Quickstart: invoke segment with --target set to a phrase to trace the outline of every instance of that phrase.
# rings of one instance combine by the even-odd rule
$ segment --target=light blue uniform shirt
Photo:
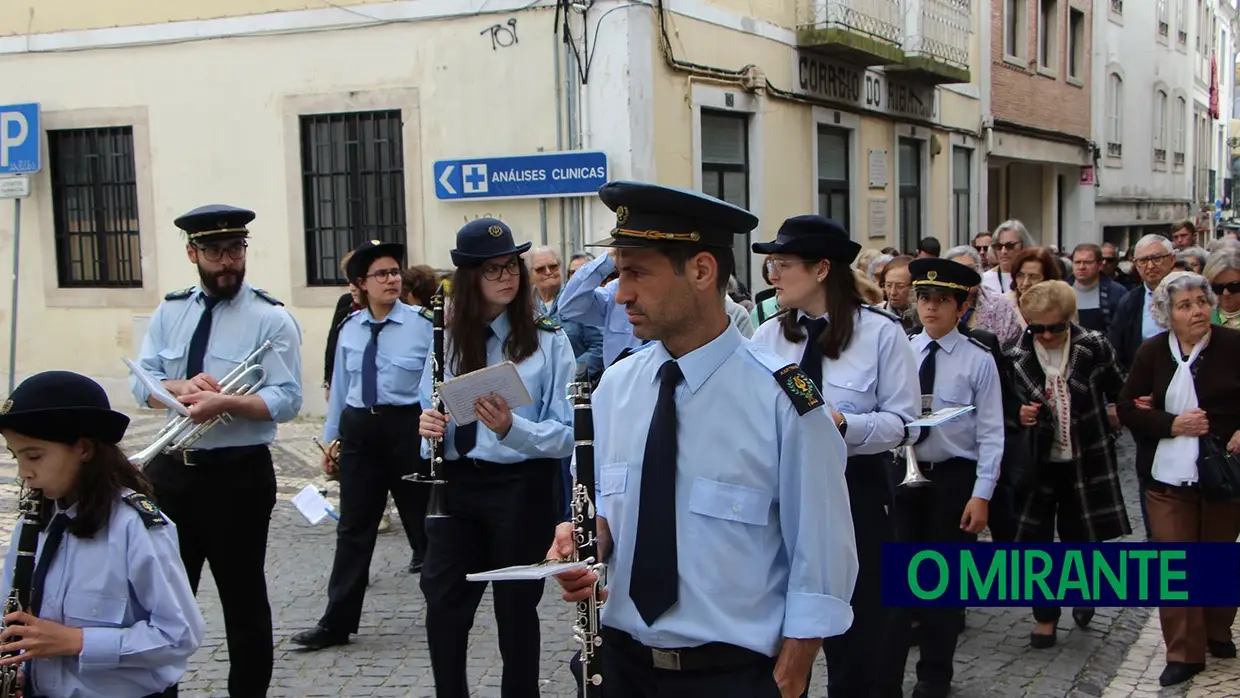
[[[25,696],[40,695],[52,698],[137,698],[160,692],[180,680],[186,671],[189,657],[199,648],[205,635],[205,623],[193,594],[179,552],[176,529],[172,522],[147,528],[134,508],[117,497],[109,521],[90,539],[79,539],[67,531],[46,576],[40,618],[66,626],[84,629],[82,651],[78,656],[38,659],[27,663]],[[20,525],[15,529],[5,565],[2,586],[10,590]],[[78,513],[76,504],[65,511],[70,517]],[[40,554],[47,536],[45,531],[39,537]]]
[[[850,456],[878,454],[896,448],[905,438],[905,424],[919,417],[921,412],[918,370],[918,363],[901,324],[886,314],[863,309],[857,311],[852,339],[838,359],[823,358],[823,397],[832,408],[844,415],[847,422],[845,438]],[[753,341],[767,346],[788,363],[801,363],[807,339],[793,343],[785,339],[780,320],[770,320],[756,330]],[[917,428],[908,429],[910,442],[920,434]]]
[[[602,611],[603,623],[655,648],[683,648],[721,641],[775,657],[782,638],[822,638],[843,634],[852,623],[851,599],[859,567],[845,476],[846,449],[826,410],[819,406],[801,416],[773,374],[788,363],[729,327],[718,338],[677,360],[685,378],[676,389],[677,445],[675,516],[678,558],[678,602],[651,626],[647,626],[629,596],[643,469],[665,464],[643,464],[647,433],[660,388],[658,369],[671,358],[661,343],[653,343],[607,371],[592,398],[599,516],[607,519],[614,543],[609,562],[609,598]]]
[[[191,447],[203,449],[269,444],[275,439],[277,423],[291,421],[301,409],[303,396],[301,383],[300,328],[289,312],[282,305],[274,305],[248,283],[244,283],[234,299],[218,303],[213,310],[211,332],[203,362],[203,371],[222,383],[224,378],[269,338],[274,344],[262,357],[260,363],[266,374],[265,384],[257,393],[267,406],[272,421],[259,421],[240,418],[213,427]],[[185,379],[190,342],[205,308],[202,289],[193,286],[187,297],[163,301],[152,316],[142,346],[138,363],[157,379]],[[141,406],[148,405],[149,392],[136,377],[130,376],[131,392]]]
[[[618,282],[614,280],[600,289],[600,284],[615,271],[615,263],[610,255],[604,254],[582,266],[567,282],[558,301],[560,318],[600,328],[603,334],[603,363],[605,368],[611,365],[624,349],[641,347],[644,342],[635,336],[624,306],[616,304],[615,299]]]
[[[567,397],[568,386],[575,380],[576,362],[568,339],[562,329],[548,331],[540,329],[538,333],[539,347],[535,353],[515,366],[533,402],[513,410],[512,425],[506,437],[502,439],[479,421],[475,446],[465,457],[503,464],[512,464],[534,459],[562,459],[571,455],[574,447],[573,428],[573,409]],[[511,331],[507,313],[503,313],[491,323],[492,334],[487,343],[487,366],[508,360],[502,347]],[[424,409],[430,409],[433,383],[433,365],[427,361],[421,380],[421,401]],[[455,460],[461,458],[454,447],[455,421],[449,423],[445,435],[445,460]],[[445,329],[445,344],[444,381],[453,378],[450,334]],[[422,455],[427,458],[431,456],[429,440],[422,441]]]
[[[948,422],[932,427],[926,440],[914,447],[918,461],[932,463],[957,458],[977,461],[973,497],[990,500],[999,475],[1004,446],[1004,427],[1001,391],[997,368],[993,357],[988,350],[975,344],[955,329],[937,341],[940,347],[936,355],[932,410],[973,405],[975,409]],[[911,342],[920,366],[928,355],[930,338],[924,331],[912,337]]]
[[[423,314],[421,308],[396,302],[385,318],[389,323],[378,334],[376,361],[377,373],[376,405],[420,405],[420,381],[433,341],[433,324]],[[372,326],[377,323],[367,307],[350,315],[341,327],[333,370],[332,387],[323,434],[324,442],[329,443],[339,437],[340,416],[345,407],[363,408],[362,387],[362,369],[364,353],[371,340]]]

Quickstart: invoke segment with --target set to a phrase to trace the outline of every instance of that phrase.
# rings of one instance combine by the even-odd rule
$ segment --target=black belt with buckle
[[[210,466],[234,461],[267,452],[269,446],[263,445],[248,445],[250,446],[227,447],[212,449],[190,449],[181,451],[179,460],[186,466]]]
[[[774,660],[765,655],[749,649],[724,643],[710,643],[696,647],[676,649],[664,649],[647,647],[626,633],[607,627],[603,627],[603,647],[615,649],[639,664],[657,669],[673,671],[699,671],[738,668]]]
[[[370,407],[354,408],[349,408],[373,415],[384,415],[417,412],[421,411],[421,404],[409,404],[407,405],[375,405]]]

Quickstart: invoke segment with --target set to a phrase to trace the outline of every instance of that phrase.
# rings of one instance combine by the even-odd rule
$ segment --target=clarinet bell
[[[433,481],[431,484],[429,498],[427,508],[426,518],[431,519],[447,518],[449,515],[447,512],[444,485],[443,481]]]

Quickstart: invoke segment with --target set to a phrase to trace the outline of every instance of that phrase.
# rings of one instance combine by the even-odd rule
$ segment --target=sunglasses
[[[1014,250],[1022,244],[1019,242],[1015,242],[999,243],[997,242],[992,244],[992,249],[999,250],[1009,251]]]
[[[1240,295],[1240,281],[1235,281],[1224,284],[1211,284],[1211,287],[1216,294],[1217,295],[1221,295],[1226,291],[1233,295]]]
[[[1048,333],[1058,334],[1064,332],[1068,327],[1068,322],[1061,322],[1049,325],[1037,324],[1028,324],[1027,329],[1031,334],[1038,335]]]

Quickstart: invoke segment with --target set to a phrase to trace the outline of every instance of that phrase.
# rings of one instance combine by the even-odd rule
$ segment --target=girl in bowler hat
[[[576,362],[567,335],[550,318],[536,317],[529,272],[520,256],[531,244],[516,245],[510,228],[498,219],[484,218],[467,223],[457,234],[457,247],[450,253],[456,269],[452,281],[453,302],[446,311],[444,381],[507,361],[513,362],[532,402],[514,407],[495,394],[476,400],[472,422],[463,424],[431,408],[433,366],[428,365],[422,377],[420,435],[429,440],[444,439],[444,464],[438,474],[445,479],[447,517],[426,520],[428,547],[420,582],[427,606],[426,627],[437,698],[463,698],[470,695],[466,669],[468,640],[475,612],[487,585],[466,581],[466,574],[543,561],[562,510],[556,493],[561,460],[573,454],[573,414],[566,387],[575,380]],[[537,607],[543,593],[544,581],[503,581],[492,587],[500,650],[504,660],[501,693],[502,698],[535,698],[540,695],[540,623]],[[424,456],[430,457],[430,442],[423,442]]]
[[[206,629],[180,557],[175,527],[149,499],[150,484],[119,448],[130,418],[111,409],[103,387],[83,375],[64,371],[50,371],[30,377],[0,406],[0,432],[17,463],[18,476],[35,503],[16,528],[3,573],[3,592],[13,590],[18,548],[29,544],[37,531],[37,562],[19,595],[30,599],[23,610],[6,614],[0,638],[0,665],[25,664],[24,696],[49,698],[78,697],[138,698],[176,695],[176,684],[186,671],[188,658],[200,646]]]

